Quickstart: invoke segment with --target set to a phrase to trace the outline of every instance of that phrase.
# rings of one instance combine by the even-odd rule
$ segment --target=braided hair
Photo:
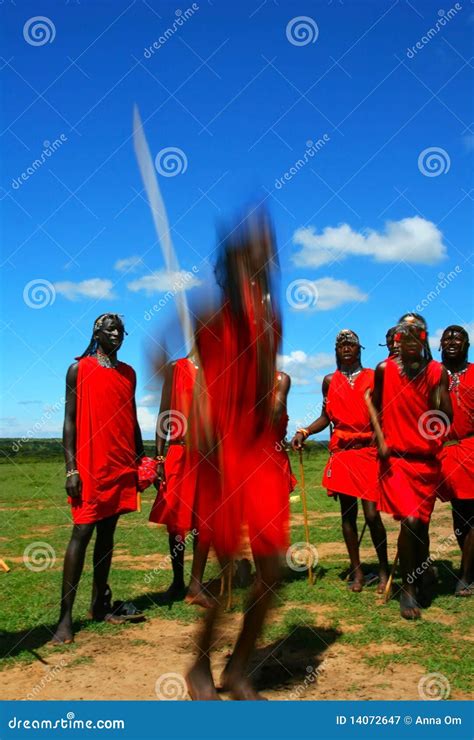
[[[100,330],[106,320],[115,320],[126,335],[127,334],[124,323],[120,315],[108,312],[110,313],[105,313],[96,318],[94,322],[92,335],[89,344],[86,349],[78,358],[79,359],[90,356],[95,355],[98,348],[98,342],[96,338],[96,332]]]
[[[428,326],[426,321],[422,315],[418,313],[410,311],[400,317],[398,321],[397,331],[399,331],[401,326],[405,323],[412,323],[420,328],[420,326],[425,330],[426,335],[423,346],[423,353],[424,359],[428,362],[432,360],[433,358],[429,344],[428,333]]]

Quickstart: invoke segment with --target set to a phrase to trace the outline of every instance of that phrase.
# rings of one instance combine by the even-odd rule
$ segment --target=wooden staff
[[[398,547],[396,553],[391,572],[384,591],[384,602],[387,604],[391,597],[392,586],[395,570],[397,566],[399,557]]]
[[[301,446],[298,451],[299,455],[299,469],[301,485],[301,495],[303,506],[305,537],[308,548],[308,552],[311,553],[311,546],[310,541],[308,517],[306,493],[303,460],[303,452]],[[308,580],[310,585],[314,584],[314,578],[311,560],[308,566]]]
[[[9,572],[10,571],[10,567],[7,564],[3,559],[0,559],[0,568],[4,570],[5,572]]]

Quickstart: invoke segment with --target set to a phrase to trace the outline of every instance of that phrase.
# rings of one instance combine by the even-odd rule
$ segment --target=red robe
[[[290,480],[284,454],[276,448],[281,439],[281,430],[271,423],[272,398],[271,391],[274,380],[274,364],[277,342],[277,325],[264,320],[265,304],[258,300],[252,301],[250,295],[244,295],[247,302],[245,313],[238,317],[233,315],[228,305],[224,305],[218,313],[197,332],[196,341],[201,359],[209,419],[208,431],[220,475],[219,497],[211,521],[211,540],[218,554],[224,556],[232,556],[238,553],[243,530],[247,528],[253,555],[269,555],[283,551],[288,547],[288,533]]]
[[[448,444],[442,449],[440,456],[442,468],[442,482],[439,495],[442,500],[461,499],[474,499],[474,363],[469,363],[466,370],[458,375],[459,385],[456,381],[456,377],[450,375],[450,393],[453,409],[453,421],[447,435]]]
[[[329,385],[326,401],[326,412],[333,426],[333,431],[329,445],[330,457],[324,471],[322,483],[327,489],[330,496],[339,493],[375,502],[378,500],[377,477],[377,455],[373,440],[373,434],[367,406],[364,396],[367,390],[373,391],[374,379],[374,370],[363,368],[356,378],[352,387],[344,374],[338,370],[334,373]]]
[[[75,524],[91,524],[108,517],[137,510],[137,471],[135,441],[135,428],[136,420],[134,402],[136,379],[134,369],[121,361],[116,368],[102,367],[93,355],[79,360],[77,382],[76,449],[76,462],[82,484],[81,497],[69,499]]]
[[[392,515],[398,520],[413,516],[428,524],[435,504],[437,490],[440,480],[439,453],[444,439],[437,428],[431,431],[430,419],[436,419],[436,414],[431,405],[431,393],[440,383],[442,368],[440,363],[432,360],[414,380],[401,373],[397,362],[390,358],[385,364],[382,404],[382,429],[386,442],[392,453],[387,461],[379,461],[380,510]]]
[[[164,464],[165,474],[165,483],[161,485],[152,508],[149,518],[151,522],[166,525],[169,533],[183,535],[194,527],[202,537],[212,509],[207,512],[204,508],[210,497],[218,495],[214,492],[219,483],[211,459],[207,459],[197,451],[192,450],[186,442],[187,428],[197,374],[197,368],[189,358],[182,358],[175,362],[173,370],[170,419],[170,442]],[[210,489],[209,497],[198,499],[198,491],[203,488]]]

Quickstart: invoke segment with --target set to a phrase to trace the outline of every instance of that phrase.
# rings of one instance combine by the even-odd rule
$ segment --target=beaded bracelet
[[[161,455],[157,455],[155,458],[155,459],[158,463],[159,464],[163,464],[165,461],[165,457]]]
[[[296,429],[297,433],[301,433],[304,437],[305,440],[309,435],[309,431],[307,429],[303,428]]]
[[[80,472],[76,469],[72,469],[74,470],[67,471],[66,474],[66,478],[69,478],[73,476],[74,475],[78,475],[79,473]]]

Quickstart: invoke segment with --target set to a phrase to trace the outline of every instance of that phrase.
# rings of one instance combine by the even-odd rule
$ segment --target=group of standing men
[[[205,623],[200,635],[198,656],[186,678],[192,699],[219,699],[211,672],[210,654],[221,598],[202,584],[209,547],[214,549],[225,574],[246,536],[256,565],[256,575],[236,645],[220,683],[236,699],[261,699],[247,676],[247,666],[280,576],[280,556],[289,546],[289,495],[295,483],[282,441],[286,435],[289,376],[275,368],[281,340],[281,326],[272,284],[275,260],[272,231],[267,220],[260,217],[223,238],[216,274],[223,296],[219,309],[197,319],[192,352],[166,368],[159,419],[157,442],[152,478],[159,491],[149,520],[167,525],[174,578],[169,594],[206,607]],[[441,341],[443,365],[432,360],[423,318],[410,313],[402,318],[390,337],[390,356],[373,371],[361,366],[361,345],[355,332],[343,329],[336,338],[336,371],[323,380],[323,412],[312,424],[296,433],[291,446],[299,450],[307,438],[331,425],[330,455],[322,483],[340,501],[343,532],[351,563],[351,591],[360,592],[365,584],[358,548],[357,503],[359,497],[380,564],[379,592],[384,589],[389,573],[386,533],[379,511],[391,514],[401,522],[398,548],[402,578],[400,608],[403,618],[419,619],[427,571],[422,565],[429,559],[429,522],[437,495],[452,501],[455,530],[462,552],[461,576],[456,587],[457,595],[471,595],[474,538],[472,533],[474,449],[474,371],[467,359],[469,340],[463,327],[447,327]],[[53,640],[59,644],[73,641],[72,609],[88,545],[95,527],[94,572],[91,617],[119,624],[138,615],[132,603],[112,602],[108,582],[117,517],[137,509],[137,473],[145,458],[134,399],[136,381],[133,369],[116,358],[126,332],[120,316],[106,313],[95,321],[90,345],[68,372],[64,437],[67,489],[75,527],[65,555],[60,620]],[[182,541],[188,531],[197,531],[190,587],[185,591]]]

